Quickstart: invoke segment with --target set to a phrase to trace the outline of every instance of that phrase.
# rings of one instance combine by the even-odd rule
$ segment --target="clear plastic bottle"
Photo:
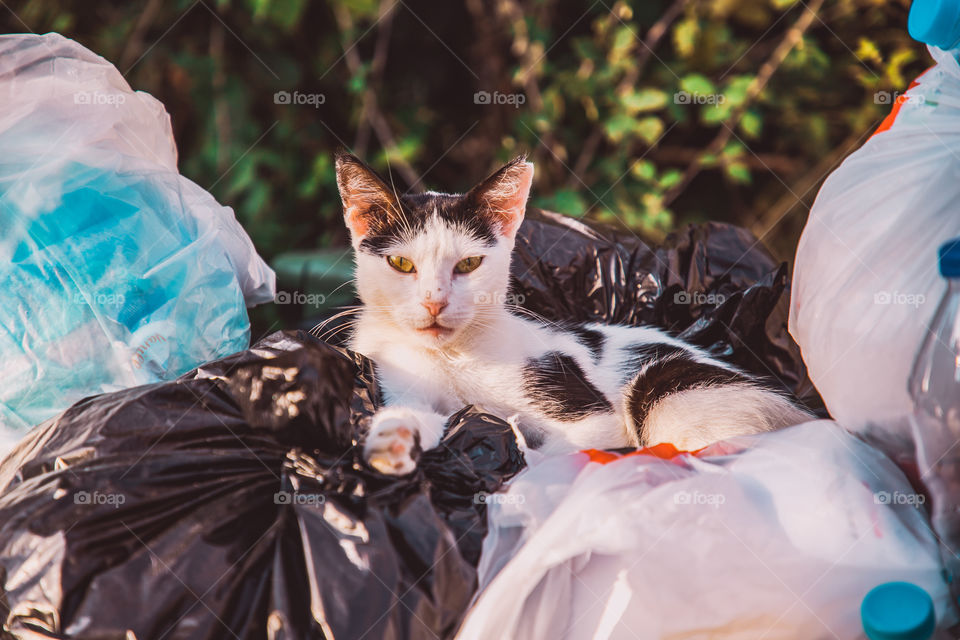
[[[934,316],[915,362],[908,389],[915,405],[911,422],[920,478],[926,489],[930,502],[927,506],[933,527],[940,541],[941,552],[955,607],[960,596],[960,237],[942,246],[939,252],[940,273],[947,281],[947,290]]]

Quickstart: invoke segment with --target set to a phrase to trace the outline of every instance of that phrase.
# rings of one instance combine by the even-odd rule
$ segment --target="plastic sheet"
[[[908,391],[909,372],[946,285],[937,272],[937,248],[944,242],[959,235],[960,165],[956,150],[960,144],[960,50],[944,51],[931,46],[928,51],[938,64],[923,73],[897,101],[881,128],[827,178],[813,205],[797,250],[789,326],[831,415],[845,427],[865,435],[896,454],[908,458],[912,446],[907,418],[913,407]]]
[[[829,421],[817,421],[770,433],[727,440],[693,454],[678,455],[667,445],[623,456],[607,452],[579,453],[532,462],[489,507],[490,530],[479,567],[481,592],[457,637],[461,640],[524,640],[528,638],[658,640],[665,638],[739,639],[863,638],[859,602],[878,583],[906,580],[924,588],[933,597],[941,624],[950,622],[949,594],[942,578],[937,541],[922,509],[923,500],[891,460]]]
[[[493,492],[524,464],[510,427],[502,421],[466,410],[455,415],[441,447],[424,454],[414,475],[400,479],[379,475],[362,465],[356,443],[378,401],[370,363],[301,334],[275,334],[251,350],[201,367],[175,382],[153,384],[84,400],[33,433],[0,468],[0,618],[9,637],[188,638],[423,638],[450,637],[474,593],[476,565],[485,528],[483,496]]]
[[[273,299],[274,277],[229,209],[177,172],[176,151],[168,117],[161,104],[146,93],[132,91],[115,67],[76,43],[56,34],[0,36],[0,230],[0,288],[5,302],[0,311],[0,428],[0,436],[14,437],[85,396],[143,383],[172,379],[203,362],[249,347],[249,324],[245,306]]]

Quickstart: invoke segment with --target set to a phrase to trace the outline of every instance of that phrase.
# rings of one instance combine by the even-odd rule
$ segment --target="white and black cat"
[[[517,425],[529,445],[549,454],[592,448],[613,448],[669,442],[682,449],[695,449],[729,436],[767,431],[809,420],[811,416],[780,394],[766,388],[748,374],[654,328],[591,324],[564,328],[524,315],[506,304],[511,254],[533,178],[533,165],[518,157],[464,195],[428,193],[400,196],[360,160],[346,153],[336,158],[337,180],[356,258],[356,286],[363,305],[354,324],[349,347],[375,361],[387,406],[375,414],[363,451],[370,465],[385,473],[402,474],[415,469],[413,454],[418,438],[422,449],[435,448],[441,439],[448,416],[467,404],[500,417],[517,416]]]

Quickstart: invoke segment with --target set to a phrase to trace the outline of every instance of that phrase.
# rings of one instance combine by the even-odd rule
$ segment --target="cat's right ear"
[[[535,165],[526,161],[525,156],[520,156],[508,163],[469,192],[466,197],[477,209],[478,214],[483,218],[503,236],[513,238],[524,217],[526,204],[531,188]]]
[[[374,171],[353,155],[341,151],[336,154],[335,163],[337,182],[343,206],[345,222],[354,240],[358,241],[368,234],[373,227],[386,226],[392,219],[402,217],[400,206],[393,191]]]

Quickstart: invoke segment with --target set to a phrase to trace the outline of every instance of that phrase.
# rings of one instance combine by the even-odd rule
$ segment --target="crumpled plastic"
[[[949,51],[927,47],[936,64],[918,77],[896,101],[882,127],[827,178],[813,205],[796,253],[789,326],[831,415],[844,426],[909,459],[912,450],[908,418],[913,406],[907,389],[911,368],[946,286],[937,269],[937,248],[959,235],[960,165],[956,151],[960,144],[960,49]]]
[[[0,289],[4,293],[0,316],[0,431],[9,438],[63,410],[82,397],[144,383],[173,379],[199,364],[249,347],[249,322],[245,307],[274,299],[274,274],[259,256],[230,208],[219,205],[210,194],[178,173],[176,150],[168,116],[159,102],[147,94],[133,91],[113,66],[75,42],[56,35],[0,35],[0,230]]]
[[[937,540],[922,509],[924,501],[893,462],[834,423],[824,420],[714,444],[695,454],[679,454],[667,444],[625,455],[596,451],[536,460],[489,503],[490,529],[478,567],[481,591],[456,638],[466,640],[547,638],[649,640],[668,638],[706,638],[730,640],[821,638],[863,639],[859,603],[871,588],[888,581],[907,581],[922,587],[932,596],[941,625],[952,622],[948,589],[942,577]]]
[[[31,433],[0,468],[0,636],[12,638],[409,638],[452,637],[473,594],[480,548],[486,531],[485,500],[525,464],[508,423],[466,408],[453,416],[440,448],[423,453],[413,476],[386,477],[364,466],[356,445],[379,402],[371,362],[301,333],[274,334],[250,350],[205,365],[173,382],[153,384],[86,399]]]

